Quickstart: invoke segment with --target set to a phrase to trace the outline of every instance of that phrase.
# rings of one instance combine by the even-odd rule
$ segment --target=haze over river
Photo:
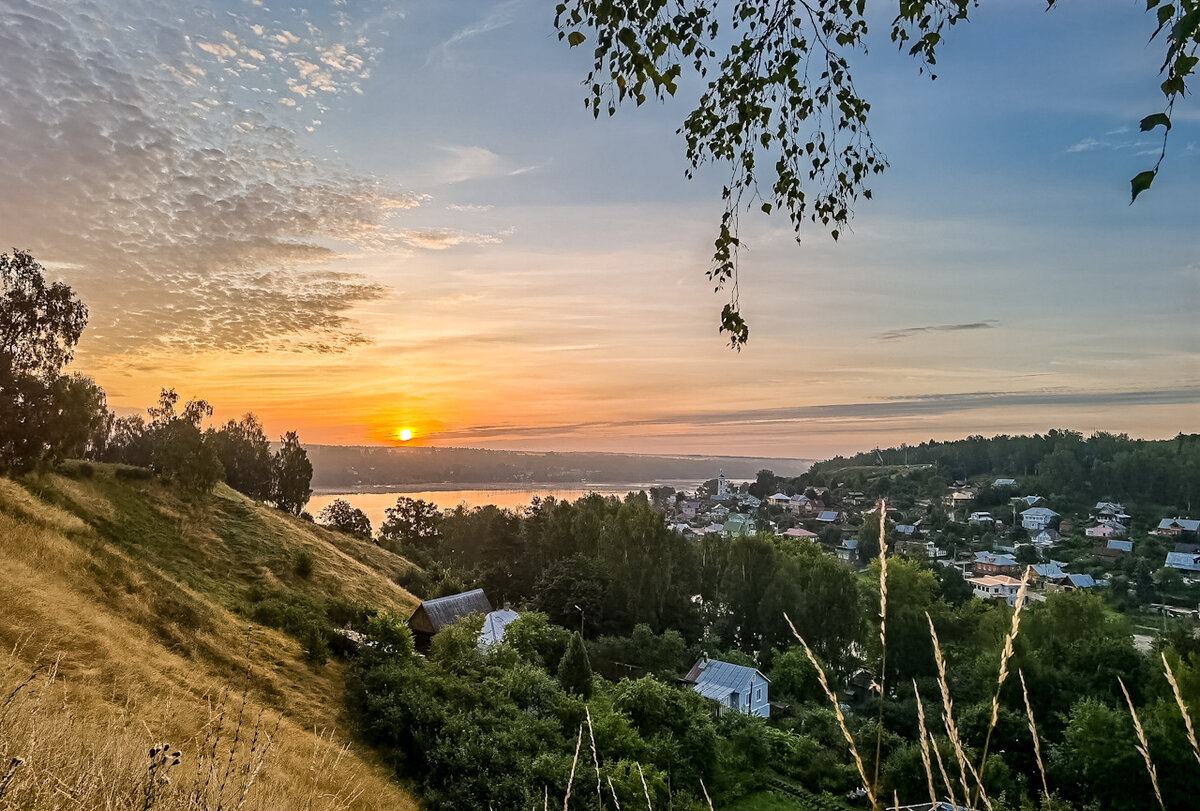
[[[701,481],[664,481],[660,482],[600,482],[569,485],[553,483],[543,485],[529,484],[518,485],[481,483],[473,489],[452,489],[455,485],[426,484],[385,490],[378,488],[356,492],[315,492],[305,509],[315,517],[328,504],[339,497],[365,512],[371,522],[373,532],[377,531],[384,520],[384,510],[393,506],[400,496],[432,502],[440,509],[453,509],[461,504],[471,508],[492,504],[502,508],[519,509],[528,506],[535,496],[543,498],[549,497],[572,501],[592,493],[623,496],[631,491],[646,490],[654,486],[670,485],[679,490],[696,488]]]

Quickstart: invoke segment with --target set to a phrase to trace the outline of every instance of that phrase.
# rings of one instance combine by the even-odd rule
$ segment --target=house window
[[[757,687],[756,691],[756,695],[755,700],[757,701],[761,701],[762,699],[762,689]]]

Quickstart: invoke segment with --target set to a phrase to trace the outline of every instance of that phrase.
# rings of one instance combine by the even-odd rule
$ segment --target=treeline
[[[985,437],[977,436],[950,442],[929,442],[835,458],[815,464],[810,471],[810,481],[820,484],[832,484],[849,479],[869,477],[862,467],[931,465],[943,484],[985,476],[1015,478],[1021,492],[1060,496],[1071,505],[1104,499],[1152,505],[1185,505],[1200,502],[1200,434],[1181,434],[1170,440],[1131,439],[1128,435],[1098,432],[1086,438],[1079,432],[1053,429],[1045,434]]]
[[[0,254],[0,279],[4,285],[0,299],[0,472],[22,472],[69,458],[120,463],[148,470],[188,493],[203,494],[221,481],[254,498],[273,502],[280,508],[299,515],[311,494],[312,467],[295,431],[282,436],[280,448],[272,454],[261,423],[252,413],[217,428],[202,426],[214,411],[208,402],[196,398],[181,405],[174,389],[162,389],[158,403],[148,408],[148,420],[139,415],[119,417],[108,409],[105,390],[84,375],[64,373],[87,322],[87,308],[64,283],[46,283],[42,267],[30,254],[16,250],[11,254]],[[137,475],[121,470],[118,475]]]

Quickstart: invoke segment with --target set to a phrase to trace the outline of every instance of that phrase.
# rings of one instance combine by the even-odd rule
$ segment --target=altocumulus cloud
[[[385,250],[404,244],[395,220],[422,199],[306,153],[296,133],[315,127],[339,96],[358,92],[377,55],[355,24],[335,10],[322,31],[302,14],[281,21],[260,4],[247,4],[245,12],[217,14],[166,0],[0,0],[0,230],[0,244],[22,246],[60,270],[91,306],[90,351],[110,355],[136,354],[141,350],[254,350],[272,347],[334,353],[363,339],[345,315],[352,306],[382,296],[384,289],[364,277],[327,271],[328,264],[343,251]]]

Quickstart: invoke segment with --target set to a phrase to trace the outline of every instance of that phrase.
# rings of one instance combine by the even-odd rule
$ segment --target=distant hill
[[[528,452],[459,448],[305,445],[314,468],[313,488],[328,491],[357,488],[439,483],[552,483],[609,482],[649,483],[657,481],[701,481],[716,477],[720,472],[733,479],[753,479],[758,471],[765,468],[782,475],[796,476],[807,470],[812,460],[729,456],[652,455],[574,452]]]
[[[409,614],[417,601],[394,581],[413,567],[405,559],[373,545],[323,529],[240,495],[222,484],[210,496],[188,501],[160,482],[111,465],[69,463],[66,473],[0,479],[0,692],[8,699],[0,716],[0,755],[20,758],[0,807],[190,809],[190,792],[199,792],[198,807],[266,809],[415,810],[417,805],[370,752],[353,747],[343,710],[344,665],[334,657],[322,664],[306,652],[292,619],[314,622],[314,609],[361,606]],[[154,772],[154,746],[164,743],[182,754],[178,766],[163,760]],[[293,624],[291,635],[265,627]]]

